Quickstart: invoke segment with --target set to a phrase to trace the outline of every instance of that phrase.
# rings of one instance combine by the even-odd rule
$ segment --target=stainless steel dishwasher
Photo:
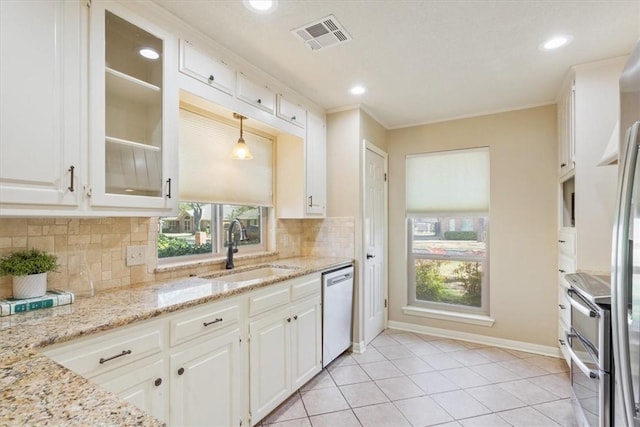
[[[323,273],[322,284],[323,327],[322,331],[323,353],[323,368],[350,347],[352,343],[352,325],[354,270],[353,265]]]

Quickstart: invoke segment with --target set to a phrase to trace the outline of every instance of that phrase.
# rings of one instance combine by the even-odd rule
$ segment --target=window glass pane
[[[163,258],[199,254],[205,254],[214,252],[216,239],[214,234],[216,229],[211,227],[213,222],[213,205],[193,202],[181,202],[178,217],[160,217],[160,231],[157,244],[158,258]]]
[[[471,217],[453,217],[432,217],[414,218],[409,220],[410,230],[410,243],[412,262],[410,269],[415,279],[415,296],[411,299],[417,302],[451,304],[466,307],[483,308],[483,286],[486,286],[487,234],[488,218],[483,216]]]
[[[237,239],[237,245],[258,245],[262,242],[261,219],[261,208],[257,206],[222,205],[223,229],[225,233],[225,246],[228,246],[228,230],[231,223],[234,219],[238,219],[246,232],[245,240],[241,240],[240,230],[234,227],[234,239]]]

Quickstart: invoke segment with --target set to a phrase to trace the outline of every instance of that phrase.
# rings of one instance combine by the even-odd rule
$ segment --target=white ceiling
[[[544,104],[553,102],[560,85],[570,66],[628,54],[640,37],[640,1],[614,0],[447,0],[280,0],[277,10],[271,14],[254,14],[244,7],[241,0],[153,0],[160,5],[227,48],[328,110],[360,104],[387,128],[394,128]],[[314,52],[292,34],[291,30],[333,14],[354,40]],[[554,52],[540,52],[537,45],[556,33],[570,34],[575,38],[569,46]],[[364,84],[369,90],[362,96],[350,95],[347,90],[356,83]]]

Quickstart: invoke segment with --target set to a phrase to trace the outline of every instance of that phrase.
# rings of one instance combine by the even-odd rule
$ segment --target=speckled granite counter
[[[135,425],[154,426],[163,424],[141,410],[54,362],[39,352],[43,347],[82,336],[107,330],[189,307],[243,293],[288,279],[334,268],[350,263],[349,259],[333,258],[301,257],[274,261],[267,265],[294,269],[292,273],[258,282],[238,283],[225,282],[221,276],[229,272],[213,272],[209,278],[196,277],[153,285],[137,286],[105,292],[88,299],[77,299],[74,304],[0,318],[0,425],[66,425]],[[240,272],[253,269],[258,266],[247,266],[233,271]]]

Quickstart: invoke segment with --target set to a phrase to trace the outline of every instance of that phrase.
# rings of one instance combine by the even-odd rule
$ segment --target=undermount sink
[[[236,283],[241,282],[256,282],[269,279],[280,276],[285,276],[297,271],[293,268],[267,266],[265,267],[261,267],[250,270],[219,276],[212,279],[222,282],[232,282]]]

